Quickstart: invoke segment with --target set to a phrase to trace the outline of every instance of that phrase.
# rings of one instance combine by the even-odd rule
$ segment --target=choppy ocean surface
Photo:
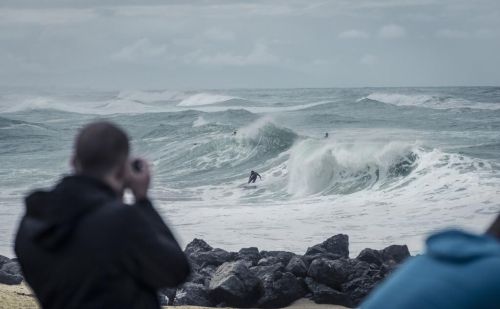
[[[367,247],[380,248],[393,243],[407,243],[414,254],[421,251],[423,237],[436,229],[458,225],[474,231],[482,231],[500,210],[500,87],[471,87],[467,88],[403,88],[231,90],[175,91],[97,91],[0,88],[0,254],[12,256],[13,234],[24,209],[23,196],[31,189],[51,186],[61,175],[69,172],[69,160],[73,138],[78,128],[92,120],[104,118],[114,121],[126,128],[132,139],[134,153],[145,156],[155,165],[152,193],[156,206],[184,244],[195,237],[203,238],[213,245],[233,250],[252,245],[265,249],[283,249],[300,252],[336,233],[347,233],[350,237],[352,255]],[[251,169],[263,175],[254,188],[244,187]]]

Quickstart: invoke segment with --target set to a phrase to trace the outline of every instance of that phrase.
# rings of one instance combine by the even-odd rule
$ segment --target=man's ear
[[[115,170],[115,177],[118,179],[125,181],[128,175],[128,160],[125,160],[123,163],[118,166]]]

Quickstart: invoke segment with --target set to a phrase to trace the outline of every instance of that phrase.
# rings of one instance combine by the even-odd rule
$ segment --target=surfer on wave
[[[257,178],[257,175],[261,181],[262,180],[261,175],[256,172],[252,170],[249,177],[248,183],[255,183],[255,182]]]

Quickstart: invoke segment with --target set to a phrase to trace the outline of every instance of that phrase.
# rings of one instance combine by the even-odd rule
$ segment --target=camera
[[[140,160],[136,159],[134,160],[133,160],[131,164],[132,166],[132,168],[134,172],[140,172],[142,169],[142,162]]]

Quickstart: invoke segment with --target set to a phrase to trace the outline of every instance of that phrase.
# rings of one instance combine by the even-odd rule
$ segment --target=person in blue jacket
[[[489,308],[500,308],[500,214],[485,234],[479,235],[472,234],[457,230],[448,230],[430,236],[426,242],[426,253],[411,259],[404,264],[389,278],[372,292],[361,306],[361,309],[426,309],[451,308],[455,309],[470,308],[478,309]]]

